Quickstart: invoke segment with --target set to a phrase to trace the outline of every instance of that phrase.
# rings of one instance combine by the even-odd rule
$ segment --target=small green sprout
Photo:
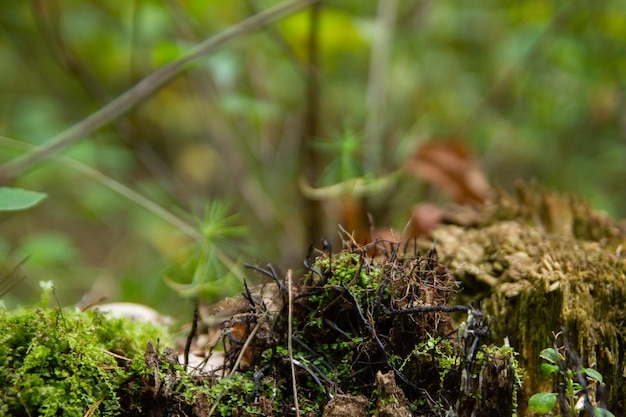
[[[547,362],[541,364],[541,369],[543,373],[549,376],[560,376],[564,382],[565,390],[565,400],[569,407],[569,411],[570,415],[576,415],[584,409],[584,401],[580,401],[581,396],[585,395],[583,386],[577,380],[577,370],[573,369],[564,369],[559,365],[564,363],[565,357],[554,348],[546,348],[540,353],[540,357]],[[557,405],[559,394],[555,392],[541,392],[531,396],[528,403],[529,411],[546,415],[550,413]],[[603,377],[599,372],[591,368],[583,368],[579,368],[580,373],[587,378],[600,384],[603,384]],[[610,411],[597,407],[593,407],[594,415],[600,417],[615,417]]]

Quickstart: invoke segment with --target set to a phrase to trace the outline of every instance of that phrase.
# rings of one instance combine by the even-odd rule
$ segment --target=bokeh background
[[[373,184],[364,198],[378,225],[403,229],[415,204],[426,201],[444,203],[449,196],[418,177],[400,172],[422,144],[452,139],[463,145],[492,183],[510,190],[516,179],[536,180],[539,184],[590,200],[593,206],[618,218],[626,217],[626,119],[624,89],[626,77],[626,17],[621,0],[590,1],[510,0],[471,2],[456,0],[326,1],[234,41],[202,59],[147,100],[62,154],[73,159],[49,159],[7,185],[46,192],[49,198],[32,210],[0,214],[0,252],[7,271],[28,256],[20,271],[25,280],[2,299],[8,305],[33,302],[39,298],[38,280],[54,280],[61,305],[108,296],[109,300],[142,302],[181,319],[190,314],[188,300],[200,286],[207,300],[239,292],[244,274],[230,262],[271,263],[282,273],[288,268],[300,268],[310,242],[335,235],[346,209],[342,202],[351,188],[335,194],[326,187],[315,201],[304,196],[303,188],[345,184],[358,178]],[[86,117],[144,77],[203,40],[279,2],[254,0],[134,0],[125,2],[69,0],[0,1],[0,164],[13,159]],[[137,199],[109,188],[112,179],[201,231],[204,240],[195,241],[161,216],[142,207]],[[87,176],[73,160],[98,172]],[[391,178],[391,184],[379,187],[377,181]]]

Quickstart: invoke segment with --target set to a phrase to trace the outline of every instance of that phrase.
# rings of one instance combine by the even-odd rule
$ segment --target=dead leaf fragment
[[[454,139],[432,140],[420,146],[413,158],[407,162],[406,169],[415,176],[444,190],[456,203],[483,203],[491,198],[493,192],[485,174],[479,164],[472,156],[464,142]]]

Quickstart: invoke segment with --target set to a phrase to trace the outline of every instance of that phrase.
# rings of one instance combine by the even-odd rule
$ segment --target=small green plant
[[[439,375],[439,395],[445,390],[445,382],[450,373],[458,370],[461,364],[461,358],[456,351],[451,341],[447,339],[439,337],[434,337],[428,334],[428,339],[418,344],[415,348],[402,362],[398,369],[402,372],[410,363],[429,362],[434,364]],[[437,404],[437,407],[445,408],[443,404]]]
[[[322,176],[322,183],[329,184],[346,181],[364,175],[364,168],[363,163],[364,155],[363,136],[352,130],[353,129],[347,128],[342,131],[336,132],[331,140],[323,141],[318,141],[314,143],[319,150],[330,157],[330,161],[325,171]]]
[[[589,402],[587,393],[590,385],[603,384],[603,376],[597,371],[591,368],[575,367],[566,367],[566,357],[555,348],[545,348],[539,356],[547,362],[541,364],[541,371],[550,376],[556,376],[562,388],[557,392],[541,392],[531,396],[528,403],[529,411],[547,415],[556,407],[560,395],[564,396],[558,404],[566,405],[566,409],[560,412],[575,416],[585,408],[593,410],[593,415],[600,417],[616,417],[610,412],[602,408],[593,406]],[[586,381],[585,385],[581,383]]]
[[[240,289],[240,283],[237,277],[244,275],[239,262],[233,253],[235,248],[241,253],[241,244],[236,244],[234,239],[246,233],[246,227],[237,224],[237,216],[229,214],[229,203],[217,200],[206,206],[204,219],[199,226],[202,235],[192,250],[193,255],[182,265],[177,266],[185,277],[180,280],[191,278],[191,283],[183,283],[166,277],[166,282],[181,295],[187,297],[195,297],[201,295],[210,299],[218,298],[228,295],[232,295],[233,289]]]

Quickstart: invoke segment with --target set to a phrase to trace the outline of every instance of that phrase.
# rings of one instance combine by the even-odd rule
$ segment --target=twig
[[[167,210],[153,201],[147,198],[121,183],[101,172],[72,158],[62,156],[54,156],[59,162],[93,179],[123,197],[155,215],[176,228],[178,230],[197,241],[201,242],[204,238],[201,232],[195,227],[178,216]],[[2,168],[0,168],[0,183],[2,180]]]
[[[199,300],[196,300],[191,328],[187,338],[184,350],[184,368],[187,369],[189,362],[189,354],[191,347],[192,342],[197,333],[199,314]]]
[[[304,167],[302,173],[305,183],[315,184],[321,172],[321,156],[311,143],[312,139],[320,135],[320,125],[319,121],[321,110],[319,70],[320,64],[320,20],[322,0],[311,7],[309,14],[309,26],[307,48],[308,55],[306,65],[307,82],[306,87],[306,107],[304,117],[304,125],[301,132],[299,145],[301,165]],[[301,200],[303,207],[303,217],[307,241],[314,241],[322,227],[323,222],[320,214],[322,211],[320,202],[304,194]]]
[[[382,138],[382,131],[385,121],[385,113],[386,105],[388,68],[390,52],[390,45],[398,4],[398,0],[379,0],[377,21],[370,60],[370,69],[367,93],[367,113],[364,136],[364,142],[367,149],[365,153],[368,172],[379,173],[382,165],[381,157],[383,153]]]
[[[0,268],[0,297],[7,293],[24,279],[25,279],[25,275],[19,274],[19,269],[29,257],[26,257],[19,262],[10,272],[5,272],[4,268]]]
[[[467,306],[463,305],[455,305],[451,306],[447,305],[426,305],[420,306],[412,307],[400,310],[389,310],[383,306],[383,314],[386,316],[394,316],[415,313],[440,312],[444,312],[448,313],[453,312],[467,312],[471,310],[471,308]]]
[[[292,378],[292,387],[294,399],[294,405],[295,409],[296,417],[300,417],[299,405],[298,400],[295,367],[293,356],[293,348],[292,344],[293,334],[292,326],[293,310],[293,302],[292,279],[292,271],[288,270],[287,274],[288,298],[288,351],[291,368]]]
[[[255,326],[250,333],[242,347],[240,352],[231,370],[226,376],[232,375],[239,367],[241,361],[246,351],[254,339],[255,336],[263,321],[259,320]]]
[[[60,68],[78,81],[90,97],[98,106],[102,106],[111,100],[111,96],[89,66],[72,48],[71,44],[66,39],[61,29],[58,13],[59,7],[54,6],[55,2],[33,1],[31,7],[39,27],[43,34],[43,38]],[[160,184],[166,186],[169,194],[174,194],[172,171],[166,167],[165,163],[145,141],[139,139],[136,130],[129,122],[128,118],[124,119],[120,118],[111,122],[114,129],[119,136],[125,138],[127,143],[131,146],[142,163],[154,176],[160,179]],[[131,50],[135,50],[136,29],[137,25],[138,5],[136,0],[133,4],[133,22],[131,32]],[[43,82],[50,83],[49,77],[43,76]],[[133,62],[134,53],[131,57],[131,66],[134,67]]]
[[[122,360],[126,362],[132,362],[132,359],[128,358],[110,351],[105,349],[101,349],[104,353],[109,355],[119,360]]]
[[[90,417],[94,416],[99,407],[102,402],[102,400],[97,400],[97,401],[93,403],[89,409],[88,409],[84,415],[84,417]]]
[[[53,155],[52,159],[93,179],[118,194],[160,218],[199,243],[205,239],[200,231],[180,217],[163,208],[151,200],[141,195],[119,182],[101,172],[86,165],[72,158],[61,155]],[[216,254],[219,260],[237,275],[243,275],[243,273],[235,261],[234,263],[223,251],[217,249]],[[0,136],[0,143],[8,144],[18,149],[31,148],[35,146],[6,137]],[[2,179],[0,171],[0,184]]]
[[[76,143],[85,138],[94,131],[117,117],[153,94],[186,69],[191,64],[199,58],[217,49],[232,40],[256,30],[315,3],[320,0],[296,0],[282,3],[234,25],[202,42],[174,61],[161,67],[148,75],[124,93],[99,110],[49,140],[45,145],[15,159],[0,167],[0,184],[7,183],[17,176],[58,152],[62,149]]]
[[[250,333],[242,347],[236,360],[232,368],[228,373],[224,375],[224,378],[229,378],[237,370],[244,355],[247,349],[254,339],[255,336],[262,323],[260,319]],[[228,389],[227,385],[225,385],[220,392],[215,400],[208,413],[208,417],[212,416],[222,398]]]
[[[113,191],[123,197],[155,215],[197,241],[201,241],[204,239],[202,233],[198,231],[195,227],[181,218],[166,210],[151,200],[143,196],[121,183],[101,172],[73,158],[61,155],[53,155],[51,158],[59,163],[83,174]],[[7,145],[19,150],[30,149],[34,149],[29,154],[42,147],[29,144],[11,138],[0,136],[0,143]],[[0,184],[2,181],[2,172],[0,172]]]
[[[304,370],[312,377],[319,387],[321,387],[325,392],[329,399],[332,399],[332,394],[329,393],[328,389],[321,381],[315,373],[310,369],[302,362],[295,359],[291,361],[291,367],[298,366]],[[315,370],[320,373],[321,376],[325,376],[318,369]],[[326,378],[325,379],[326,381],[330,381]]]
[[[572,350],[566,335],[566,331],[565,327],[561,327],[561,332],[566,353],[572,361],[573,366],[574,366],[578,382],[582,388],[581,391],[584,396],[584,407],[587,413],[591,416],[596,417],[596,412],[590,401],[589,396],[589,388],[586,377],[583,374],[581,369],[582,367],[582,362],[580,357],[577,353]]]

